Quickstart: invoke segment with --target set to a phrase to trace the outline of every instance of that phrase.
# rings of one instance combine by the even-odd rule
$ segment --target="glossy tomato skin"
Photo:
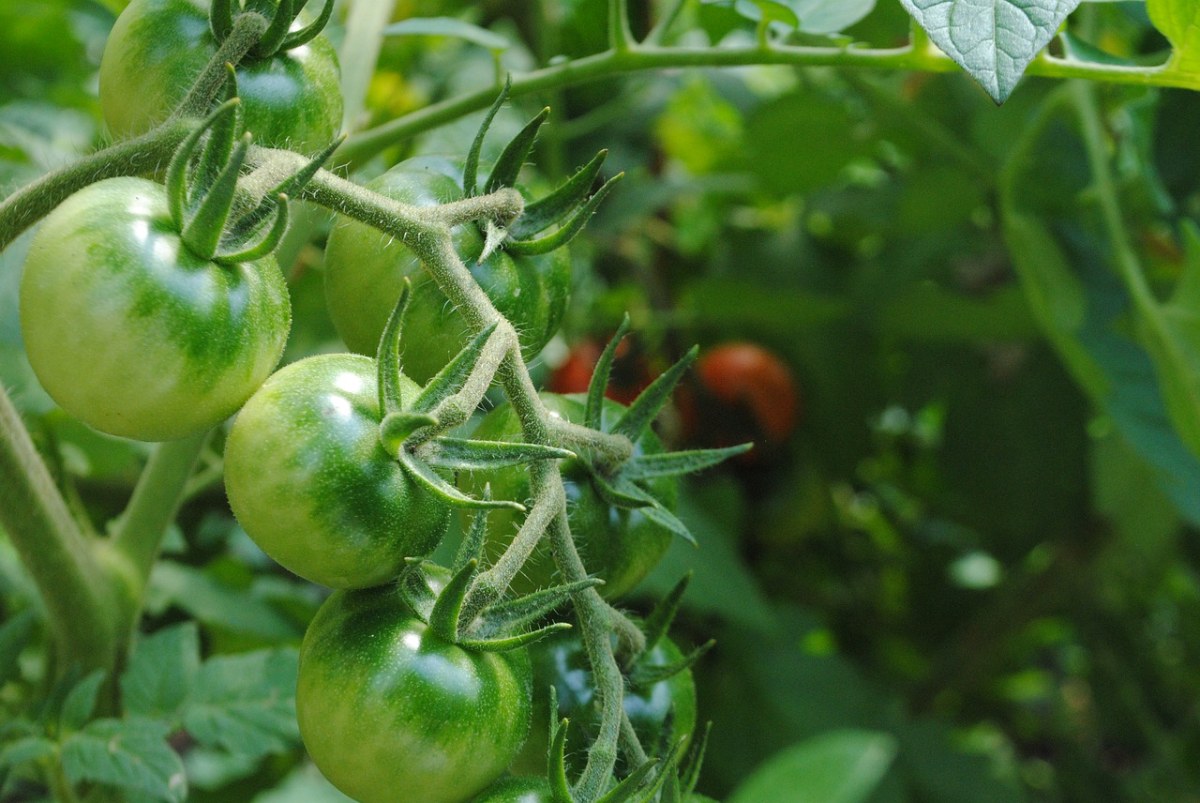
[[[671,533],[648,519],[640,511],[615,508],[603,501],[595,491],[586,468],[576,460],[567,460],[560,464],[568,500],[569,524],[584,563],[591,574],[606,581],[598,590],[607,598],[615,599],[630,591],[654,568],[671,542]],[[529,475],[525,470],[512,469],[493,472],[479,472],[464,479],[477,494],[489,482],[495,498],[521,500],[530,498]],[[546,587],[560,581],[548,546],[544,539],[513,583],[517,592]],[[473,437],[485,440],[522,440],[519,421],[511,406],[504,404],[491,411],[480,423]],[[499,509],[489,514],[489,551],[498,556],[521,523],[519,515]],[[583,423],[585,407],[583,397],[544,393],[541,398],[551,413],[576,423]],[[648,482],[649,490],[665,507],[674,509],[679,485],[674,478],[659,478]],[[638,453],[655,454],[664,451],[661,442],[650,430],[634,445]],[[626,408],[614,401],[606,400],[603,413],[604,425],[611,428]]]
[[[544,777],[520,776],[501,779],[490,786],[472,800],[472,803],[553,803],[553,794],[547,781]]]
[[[268,555],[297,575],[333,588],[361,588],[384,583],[399,576],[407,558],[425,556],[440,540],[449,522],[450,508],[416,484],[382,448],[378,431],[380,419],[375,360],[357,355],[326,354],[295,362],[274,374],[246,404],[234,424],[225,448],[225,480],[229,501],[239,523]],[[404,377],[404,391],[415,395],[418,386]]]
[[[110,131],[119,139],[143,133],[168,116],[183,99],[194,80],[220,46],[209,29],[207,0],[133,0],[118,18],[107,41],[100,67],[100,95],[103,114]],[[266,58],[245,57],[237,69],[238,90],[243,102],[245,127],[259,144],[313,153],[331,142],[340,128],[343,109],[336,52],[323,34],[304,45]]]
[[[407,277],[414,285],[405,325],[404,370],[417,381],[428,381],[465,343],[469,336],[467,324],[432,281],[413,252],[398,240],[358,221],[342,217],[334,227],[325,250],[325,290],[332,321],[348,347],[357,353],[374,354],[385,324]],[[517,328],[526,359],[536,356],[557,330],[566,308],[570,283],[570,260],[565,248],[537,257],[513,257],[501,251],[480,264],[475,262],[485,243],[474,225],[470,224],[455,229],[455,245],[474,277],[502,314]],[[395,200],[421,207],[461,199],[457,165],[445,159],[420,158],[401,163],[365,186]]]
[[[581,770],[587,749],[594,740],[599,728],[599,714],[593,674],[581,641],[573,631],[541,640],[530,647],[534,684],[534,729],[515,766],[517,770],[532,772],[545,771],[548,729],[542,725],[549,722],[549,689],[555,688],[558,704],[558,719],[570,719],[566,755]],[[643,746],[652,753],[659,747],[668,718],[673,715],[671,741],[692,736],[697,722],[697,704],[695,684],[690,669],[642,689],[626,688],[623,705]],[[646,653],[642,660],[646,666],[663,666],[677,662],[684,656],[671,639],[664,638]],[[628,772],[631,768],[619,764],[618,769]]]
[[[19,315],[28,358],[44,388],[64,410],[104,433],[150,441],[175,440],[210,428],[235,412],[269,375],[282,355],[290,323],[290,304],[285,283],[273,257],[230,267],[199,258],[183,244],[168,211],[166,189],[160,185],[139,178],[114,178],[95,183],[68,198],[43,220],[31,244],[21,282]]]
[[[498,778],[517,754],[529,730],[531,714],[531,674],[525,648],[499,653],[471,652],[437,638],[409,609],[392,586],[371,589],[336,592],[324,603],[309,626],[301,648],[297,696],[297,713],[301,736],[314,762],[335,786],[361,803],[420,801],[424,803],[455,803],[469,800]]]

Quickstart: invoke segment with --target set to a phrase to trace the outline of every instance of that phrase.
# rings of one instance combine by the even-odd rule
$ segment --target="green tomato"
[[[548,746],[546,725],[549,721],[549,689],[555,688],[558,702],[558,719],[570,719],[566,753],[569,766],[580,771],[588,748],[598,734],[599,720],[593,673],[577,633],[569,632],[541,640],[530,647],[534,681],[534,731],[513,768],[518,771],[545,772]],[[672,742],[692,735],[697,721],[697,703],[695,686],[691,670],[684,671],[645,688],[626,688],[623,700],[624,708],[644,748],[652,754],[666,735]],[[676,663],[683,654],[671,640],[664,638],[641,658],[645,666],[658,667]],[[672,734],[663,734],[669,716],[673,716]],[[618,763],[618,771],[625,774],[633,769]]]
[[[362,803],[405,801],[452,803],[469,800],[499,777],[517,754],[528,732],[531,715],[531,678],[527,651],[523,648],[500,653],[468,651],[436,637],[390,586],[373,589],[335,592],[323,605],[310,624],[301,647],[296,702],[301,737],[315,764],[338,789]]]
[[[553,803],[553,795],[547,780],[541,777],[523,776],[504,778],[491,785],[472,801],[472,803]]]
[[[567,460],[560,463],[568,500],[569,526],[588,572],[606,582],[598,591],[609,599],[617,598],[634,588],[658,563],[671,542],[672,534],[637,511],[612,507],[599,496],[585,467],[578,460]],[[473,493],[480,494],[488,482],[495,498],[523,501],[530,497],[529,474],[519,468],[465,475],[462,482]],[[519,593],[561,582],[545,538],[525,565],[512,588]],[[484,440],[521,440],[520,422],[508,403],[499,406],[483,418],[472,437]],[[520,525],[519,514],[499,509],[488,514],[488,548],[493,557],[500,554]],[[549,411],[575,423],[583,423],[585,406],[582,396],[561,396],[543,392],[542,399]],[[674,509],[679,485],[674,478],[657,478],[645,484],[650,493],[667,508]],[[649,429],[635,445],[636,454],[661,454],[663,445]],[[606,398],[603,413],[604,425],[609,427],[623,414],[624,406]]]
[[[200,432],[232,415],[269,375],[282,355],[290,323],[290,304],[284,280],[272,256],[244,264],[224,265],[197,257],[183,244],[170,215],[165,187],[139,178],[113,178],[93,184],[68,198],[43,220],[28,250],[20,291],[21,328],[30,362],[46,391],[66,411],[102,432],[147,441],[173,440]]]
[[[194,79],[220,47],[209,27],[207,0],[133,0],[118,18],[107,41],[100,65],[100,98],[104,118],[113,134],[121,139],[143,133],[165,119],[185,97]],[[330,143],[341,127],[343,108],[336,54],[330,42],[321,34],[306,44],[266,58],[245,57],[237,68],[238,91],[243,103],[245,127],[259,144],[313,153]]]
[[[225,448],[225,481],[230,504],[239,523],[267,554],[298,576],[335,588],[361,588],[385,583],[401,574],[406,558],[425,556],[440,541],[449,523],[450,507],[413,481],[383,447],[379,437],[380,412],[377,395],[376,361],[357,355],[334,354],[311,357],[288,366],[273,375],[246,404],[234,424]],[[403,391],[414,396],[420,389],[402,375]]]
[[[335,226],[327,243],[325,282],[327,304],[337,330],[351,351],[373,355],[386,322],[397,300],[406,277],[414,283],[405,323],[404,370],[419,381],[427,381],[459,351],[469,336],[466,322],[447,300],[410,249],[396,239],[358,221],[342,217]],[[501,251],[480,264],[475,261],[485,242],[474,224],[459,226],[455,233],[455,247],[477,281],[503,315],[516,327],[526,359],[536,356],[557,330],[566,308],[570,284],[570,260],[565,248],[537,257],[513,257]],[[418,206],[429,206],[461,199],[462,191],[455,164],[443,159],[418,158],[404,162],[368,183],[367,187],[397,201]]]

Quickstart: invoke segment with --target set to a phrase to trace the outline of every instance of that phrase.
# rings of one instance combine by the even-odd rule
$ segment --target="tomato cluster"
[[[596,736],[595,688],[578,638],[535,641],[531,623],[590,583],[565,584],[547,547],[539,546],[499,603],[483,603],[471,622],[456,621],[478,561],[463,558],[452,580],[423,563],[446,535],[454,504],[514,500],[491,514],[480,550],[486,564],[504,552],[520,522],[518,510],[531,493],[529,472],[510,463],[452,478],[444,467],[412,464],[419,447],[435,441],[448,450],[429,392],[451,393],[466,326],[407,246],[355,220],[339,220],[326,247],[326,295],[331,316],[350,350],[370,354],[322,354],[278,369],[291,321],[287,287],[272,252],[284,230],[288,199],[279,187],[249,211],[236,195],[248,146],[240,136],[243,125],[267,145],[311,152],[330,143],[342,118],[336,59],[317,22],[284,17],[293,4],[254,0],[133,0],[115,25],[100,66],[101,103],[107,124],[117,137],[137,136],[178,111],[193,78],[210,65],[238,13],[276,14],[269,32],[238,66],[230,95],[180,147],[161,184],[137,177],[103,180],[72,196],[45,219],[30,248],[20,288],[22,328],[31,364],[48,392],[67,411],[107,434],[156,441],[197,435],[238,413],[225,441],[224,464],[228,501],[240,525],[265,552],[294,574],[334,589],[312,620],[302,644],[296,701],[301,736],[315,763],[339,789],[361,801],[551,800],[545,778],[504,778],[527,739],[536,706],[557,689],[560,714],[575,720],[569,749],[577,754]],[[678,469],[648,425],[671,389],[591,406],[580,397],[545,394],[549,414],[628,439],[633,454],[613,467],[580,455],[561,464],[571,530],[586,565],[610,600],[621,597],[647,576],[683,525],[674,517]],[[571,266],[562,244],[579,228],[564,216],[581,204],[585,221],[604,190],[584,201],[600,165],[598,159],[562,186],[500,249],[475,223],[455,227],[453,244],[477,283],[516,330],[523,356],[533,358],[554,335],[566,308]],[[696,695],[683,664],[674,675],[629,691],[624,708],[641,739],[654,746],[694,730]],[[367,186],[382,195],[418,207],[454,202],[477,191],[458,162],[418,159],[399,164]],[[523,439],[518,416],[504,404],[480,421],[472,437],[499,451]],[[659,670],[683,658],[663,640],[639,658]],[[518,153],[492,174],[488,190],[510,185],[526,155]],[[520,762],[545,775],[547,743],[535,740]],[[536,615],[514,615],[513,598],[530,591]],[[434,428],[408,450],[404,439],[422,427]],[[509,632],[495,624],[507,614],[522,630]],[[554,452],[536,459],[567,458],[572,452],[533,445]],[[288,181],[308,180],[320,160]],[[399,338],[397,320],[420,337]],[[621,474],[642,459],[641,474]]]

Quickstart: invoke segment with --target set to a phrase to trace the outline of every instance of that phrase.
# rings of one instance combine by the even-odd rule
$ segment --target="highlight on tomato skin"
[[[734,459],[744,465],[755,465],[778,455],[800,423],[803,415],[802,396],[793,372],[783,358],[760,345],[745,341],[730,341],[707,350],[698,359],[690,378],[683,383],[675,397],[682,419],[685,440],[706,447],[722,447],[750,441],[755,443],[755,449]]]

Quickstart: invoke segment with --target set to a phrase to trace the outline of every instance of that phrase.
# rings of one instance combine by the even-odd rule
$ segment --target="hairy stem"
[[[121,142],[85,157],[65,167],[51,172],[19,189],[0,203],[0,250],[6,247],[26,229],[48,214],[70,195],[91,184],[106,178],[140,174],[164,166],[175,149],[195,125],[195,121],[178,119],[168,122],[142,136]]]
[[[82,534],[6,392],[0,386],[0,522],[43,598],[58,645],[61,669],[74,664],[85,669],[110,668],[116,657],[117,632],[115,606],[105,572],[92,548],[93,543]]]

